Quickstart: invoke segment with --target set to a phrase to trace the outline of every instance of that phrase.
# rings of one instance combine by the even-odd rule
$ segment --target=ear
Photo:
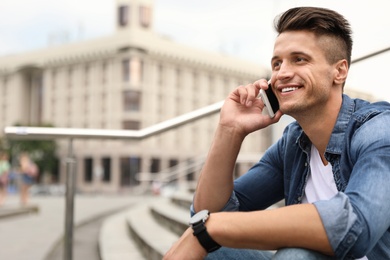
[[[347,60],[344,59],[339,61],[335,64],[335,72],[334,79],[334,83],[338,85],[343,85],[345,82],[349,71],[348,64]]]

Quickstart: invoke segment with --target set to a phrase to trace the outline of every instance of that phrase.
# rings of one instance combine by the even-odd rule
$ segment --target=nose
[[[279,70],[277,71],[276,78],[279,80],[284,81],[282,80],[287,80],[293,77],[294,74],[292,66],[287,62],[283,62],[280,66]]]

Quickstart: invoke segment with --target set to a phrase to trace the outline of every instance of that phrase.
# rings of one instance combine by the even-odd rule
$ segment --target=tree
[[[56,154],[57,150],[57,143],[53,140],[38,140],[16,139],[7,139],[7,147],[10,155],[14,158],[23,152],[28,152],[32,160],[36,163],[41,173],[48,173],[52,175],[56,173],[58,162],[58,158]],[[43,124],[36,127],[53,127],[52,125],[48,124]],[[15,126],[20,126],[20,124],[16,124]],[[2,142],[3,147],[6,145]]]

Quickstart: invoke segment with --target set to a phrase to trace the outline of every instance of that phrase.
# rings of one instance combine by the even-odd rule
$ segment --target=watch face
[[[209,216],[209,211],[207,210],[203,210],[197,213],[191,218],[190,223],[191,224],[195,224],[201,222],[205,222]]]

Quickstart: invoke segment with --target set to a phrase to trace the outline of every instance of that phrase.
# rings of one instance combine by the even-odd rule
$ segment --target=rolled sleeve
[[[335,197],[330,200],[324,201],[318,201],[314,203],[320,216],[328,237],[330,243],[335,254],[338,259],[344,259],[346,255],[355,244],[362,230],[362,228],[357,223],[357,216],[353,213],[353,208],[349,202],[349,198],[343,193],[339,192]]]

